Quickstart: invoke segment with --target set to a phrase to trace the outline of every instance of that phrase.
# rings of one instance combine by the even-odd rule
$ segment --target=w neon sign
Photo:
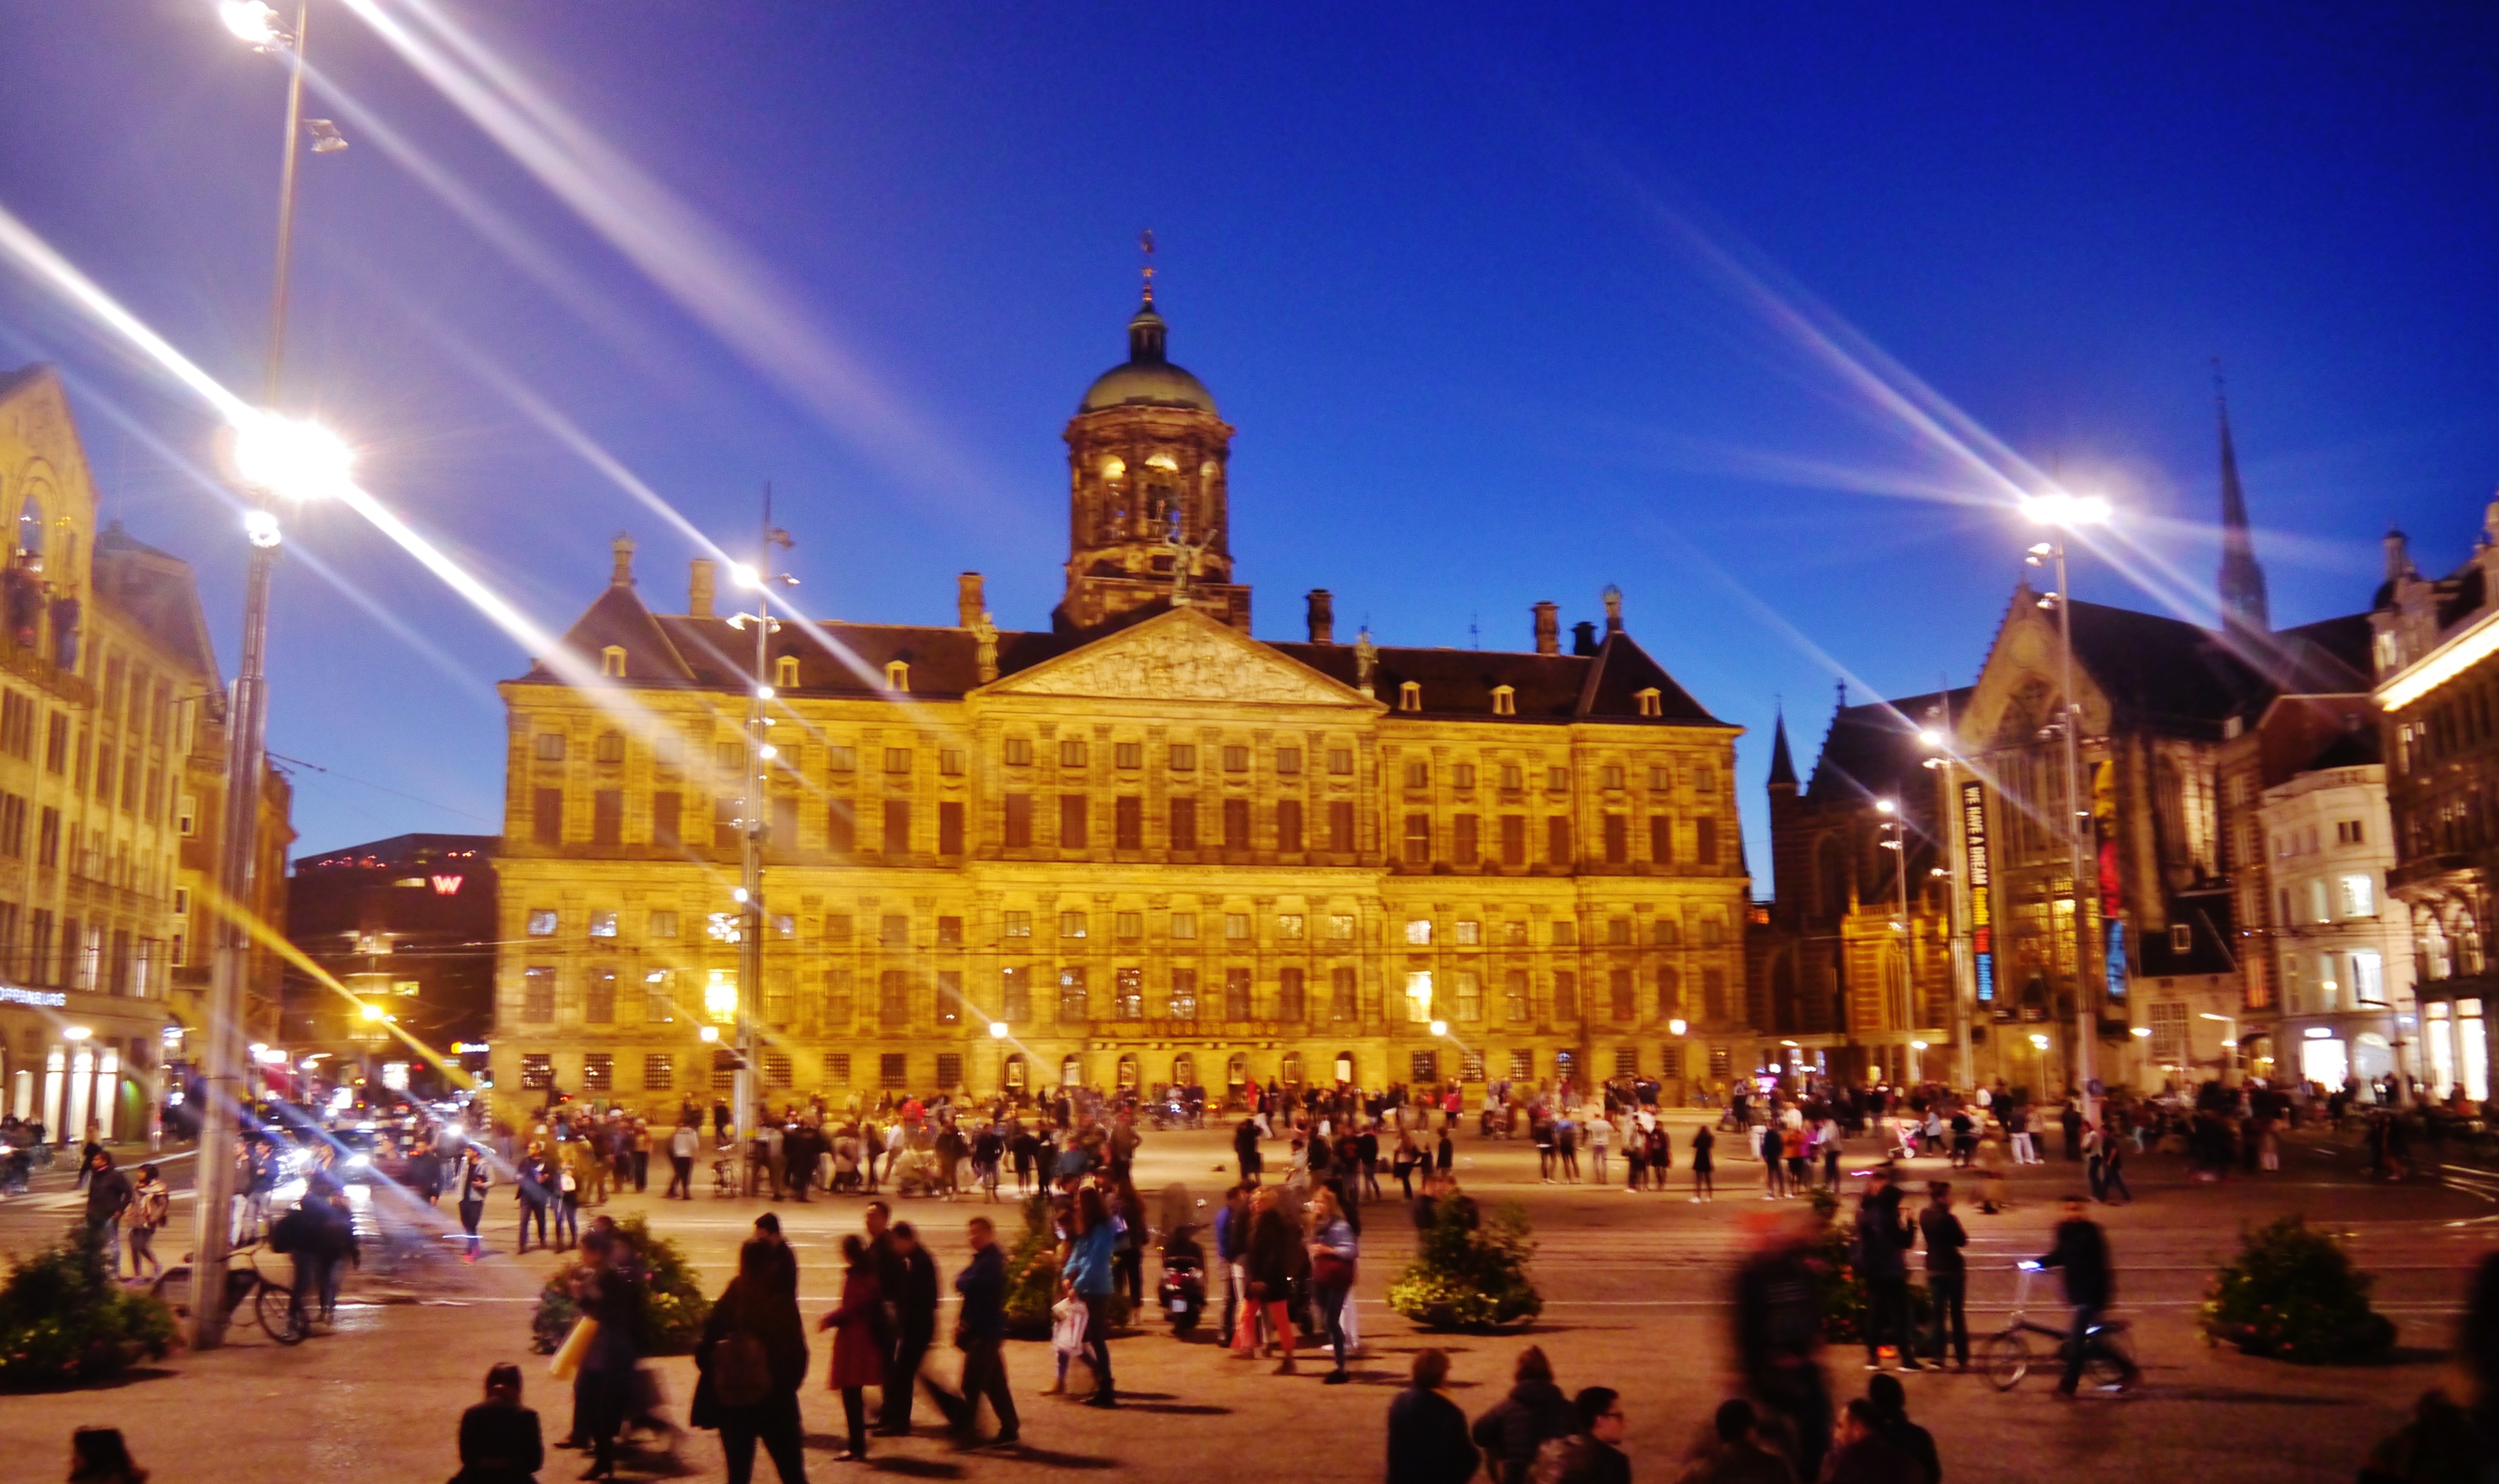
[[[457,875],[436,875],[431,878],[432,886],[437,894],[445,896],[457,894],[463,885],[464,877]]]

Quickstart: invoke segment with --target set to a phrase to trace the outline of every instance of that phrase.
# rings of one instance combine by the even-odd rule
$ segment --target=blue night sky
[[[1155,228],[1173,357],[1204,377],[1235,426],[1233,546],[1266,637],[1300,637],[1302,592],[1331,587],[1343,634],[1365,621],[1384,643],[1526,648],[1534,600],[1585,620],[1619,583],[1633,632],[1716,714],[1738,723],[1751,859],[1765,862],[1760,786],[1782,694],[1807,766],[1840,676],[1859,699],[1971,678],[2032,534],[2004,502],[2017,463],[2117,500],[2128,544],[2081,563],[2082,597],[2209,616],[2218,489],[2210,359],[2221,357],[2277,624],[2365,607],[2390,523],[2412,531],[2425,570],[2461,560],[2499,476],[2499,21],[2480,6],[1041,7],[313,0],[311,115],[337,118],[353,148],[305,160],[289,398],[352,434],[366,484],[541,623],[560,629],[600,590],[615,532],[637,536],[645,597],[680,609],[691,543],[549,430],[561,418],[723,545],[750,544],[759,487],[773,482],[809,610],[829,618],[951,623],[956,571],[981,569],[1002,627],[1046,627],[1065,552],[1063,424],[1088,379],[1122,356],[1142,225]],[[0,74],[0,203],[230,386],[257,392],[265,333],[281,69],[226,37],[206,0],[16,7]],[[502,808],[500,680],[525,668],[525,649],[344,511],[298,518],[275,614],[273,750],[337,770],[297,775],[302,852],[412,830],[492,830]],[[234,661],[243,559],[234,514],[207,484],[212,424],[200,404],[13,272],[0,272],[0,362],[57,361],[68,374],[109,517],[198,565],[223,661]],[[479,117],[555,141],[526,164]],[[459,69],[446,90],[410,57],[417,49]]]

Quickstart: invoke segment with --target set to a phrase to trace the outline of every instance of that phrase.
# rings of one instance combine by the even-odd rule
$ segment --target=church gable
[[[1193,609],[1179,609],[1120,631],[984,688],[985,694],[1286,705],[1379,706],[1355,691],[1250,639],[1217,620]]]

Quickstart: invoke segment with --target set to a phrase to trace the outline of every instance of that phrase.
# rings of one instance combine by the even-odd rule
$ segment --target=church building
[[[954,627],[780,622],[757,674],[755,618],[722,612],[712,563],[696,560],[680,612],[655,613],[620,536],[610,583],[562,639],[567,653],[507,683],[508,776],[493,1068],[503,1097],[536,1104],[549,1088],[660,1111],[730,1090],[717,1048],[732,1044],[741,1001],[757,1018],[762,1098],[872,1100],[882,1093],[1203,1083],[1215,1100],[1243,1085],[1661,1079],[1670,1097],[1724,1084],[1756,1062],[1740,944],[1747,893],[1733,788],[1736,726],[1716,718],[1630,636],[1617,594],[1566,642],[1555,604],[1535,605],[1530,649],[1495,652],[1341,642],[1325,590],[1310,593],[1301,641],[1258,639],[1228,538],[1230,427],[1200,380],[1170,361],[1150,283],[1122,362],[1092,383],[1066,428],[1071,518],[1064,596],[1045,629],[998,629],[966,572]],[[741,999],[733,898],[749,813],[764,831],[762,980]],[[751,773],[745,713],[756,686],[769,687],[770,760]]]

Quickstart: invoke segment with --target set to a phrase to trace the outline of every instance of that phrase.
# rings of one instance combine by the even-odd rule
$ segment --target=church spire
[[[1791,791],[1796,790],[1798,782],[1784,723],[1783,706],[1777,714],[1772,744],[1772,750],[1768,786],[1773,790],[1784,788]]]
[[[2219,599],[2224,626],[2263,633],[2271,630],[2264,574],[2254,554],[2245,497],[2236,461],[2226,401],[2217,363],[2215,373],[2220,440],[2223,553],[2219,573]]]

